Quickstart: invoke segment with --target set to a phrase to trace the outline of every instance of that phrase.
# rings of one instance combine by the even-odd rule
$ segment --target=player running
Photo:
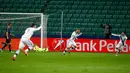
[[[6,42],[5,43],[3,42],[1,43],[5,45],[0,49],[2,53],[3,51],[7,45],[8,47],[10,52],[13,53],[13,51],[11,49],[11,36],[13,36],[13,34],[11,34],[11,27],[12,27],[11,23],[8,23],[6,30],[5,35]]]
[[[24,50],[24,54],[27,56],[28,55],[27,52],[33,49],[34,45],[30,39],[35,31],[37,31],[41,29],[41,26],[37,28],[36,29],[36,24],[32,24],[31,27],[27,28],[25,31],[25,32],[21,38],[19,46],[19,48],[15,53],[12,58],[13,62],[16,58],[16,57],[25,46],[26,44],[28,47],[28,49]]]
[[[112,33],[113,36],[117,36],[121,39],[120,40],[116,47],[116,56],[118,56],[118,55],[123,48],[124,48],[126,40],[127,40],[126,32],[122,32],[121,35],[117,34],[114,34]]]
[[[77,37],[81,35],[82,33],[81,34],[80,29],[75,29],[77,30],[73,32],[71,36],[67,41],[67,48],[63,51],[63,55],[66,55],[64,54],[68,51],[69,54],[70,52],[70,50],[77,48],[76,44],[74,40],[78,38]]]

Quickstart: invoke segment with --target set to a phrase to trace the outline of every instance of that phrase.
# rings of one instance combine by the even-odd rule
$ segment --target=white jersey
[[[37,28],[30,27],[26,29],[24,34],[23,34],[22,38],[25,38],[30,39],[35,31],[37,31],[41,29],[41,26]]]
[[[83,33],[79,33],[79,34],[74,31],[71,35],[70,40],[74,40],[78,38],[77,37],[81,35]]]
[[[113,36],[119,36],[120,39],[119,44],[122,44],[124,46],[127,39],[127,36],[123,36],[118,34],[114,34],[112,33]]]

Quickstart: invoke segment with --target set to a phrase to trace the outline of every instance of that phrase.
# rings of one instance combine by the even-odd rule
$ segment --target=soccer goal
[[[1,30],[0,31],[3,32],[5,31],[1,29],[3,29],[5,28],[5,27],[8,23],[12,23],[13,27],[12,25],[12,33],[16,35],[21,37],[21,35],[23,35],[26,28],[31,27],[29,26],[33,23],[37,24],[37,26],[42,26],[41,32],[37,32],[33,35],[36,36],[40,37],[40,45],[38,45],[42,48],[46,48],[48,47],[47,40],[47,25],[48,15],[44,15],[43,13],[6,13],[0,12],[0,28]]]

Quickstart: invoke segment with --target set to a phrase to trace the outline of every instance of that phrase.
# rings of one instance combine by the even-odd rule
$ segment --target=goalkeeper
[[[25,46],[26,44],[28,47],[28,49],[24,50],[24,53],[27,57],[28,54],[26,53],[34,48],[34,44],[33,43],[30,39],[35,31],[37,31],[41,29],[41,26],[37,28],[36,29],[36,24],[32,24],[31,27],[27,28],[25,31],[25,32],[22,37],[20,41],[19,48],[15,53],[12,58],[12,60],[15,60],[17,56],[20,52]]]

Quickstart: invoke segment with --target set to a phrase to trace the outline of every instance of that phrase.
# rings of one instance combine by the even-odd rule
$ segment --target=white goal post
[[[16,21],[21,20],[32,19],[39,18],[39,21],[42,27],[41,30],[41,36],[40,36],[41,38],[40,45],[42,49],[43,47],[46,48],[48,47],[47,42],[47,25],[48,15],[44,15],[43,13],[16,13],[4,12],[0,12],[0,21]],[[35,20],[32,20],[32,24],[33,22]],[[45,44],[46,46],[47,47],[44,46]]]

